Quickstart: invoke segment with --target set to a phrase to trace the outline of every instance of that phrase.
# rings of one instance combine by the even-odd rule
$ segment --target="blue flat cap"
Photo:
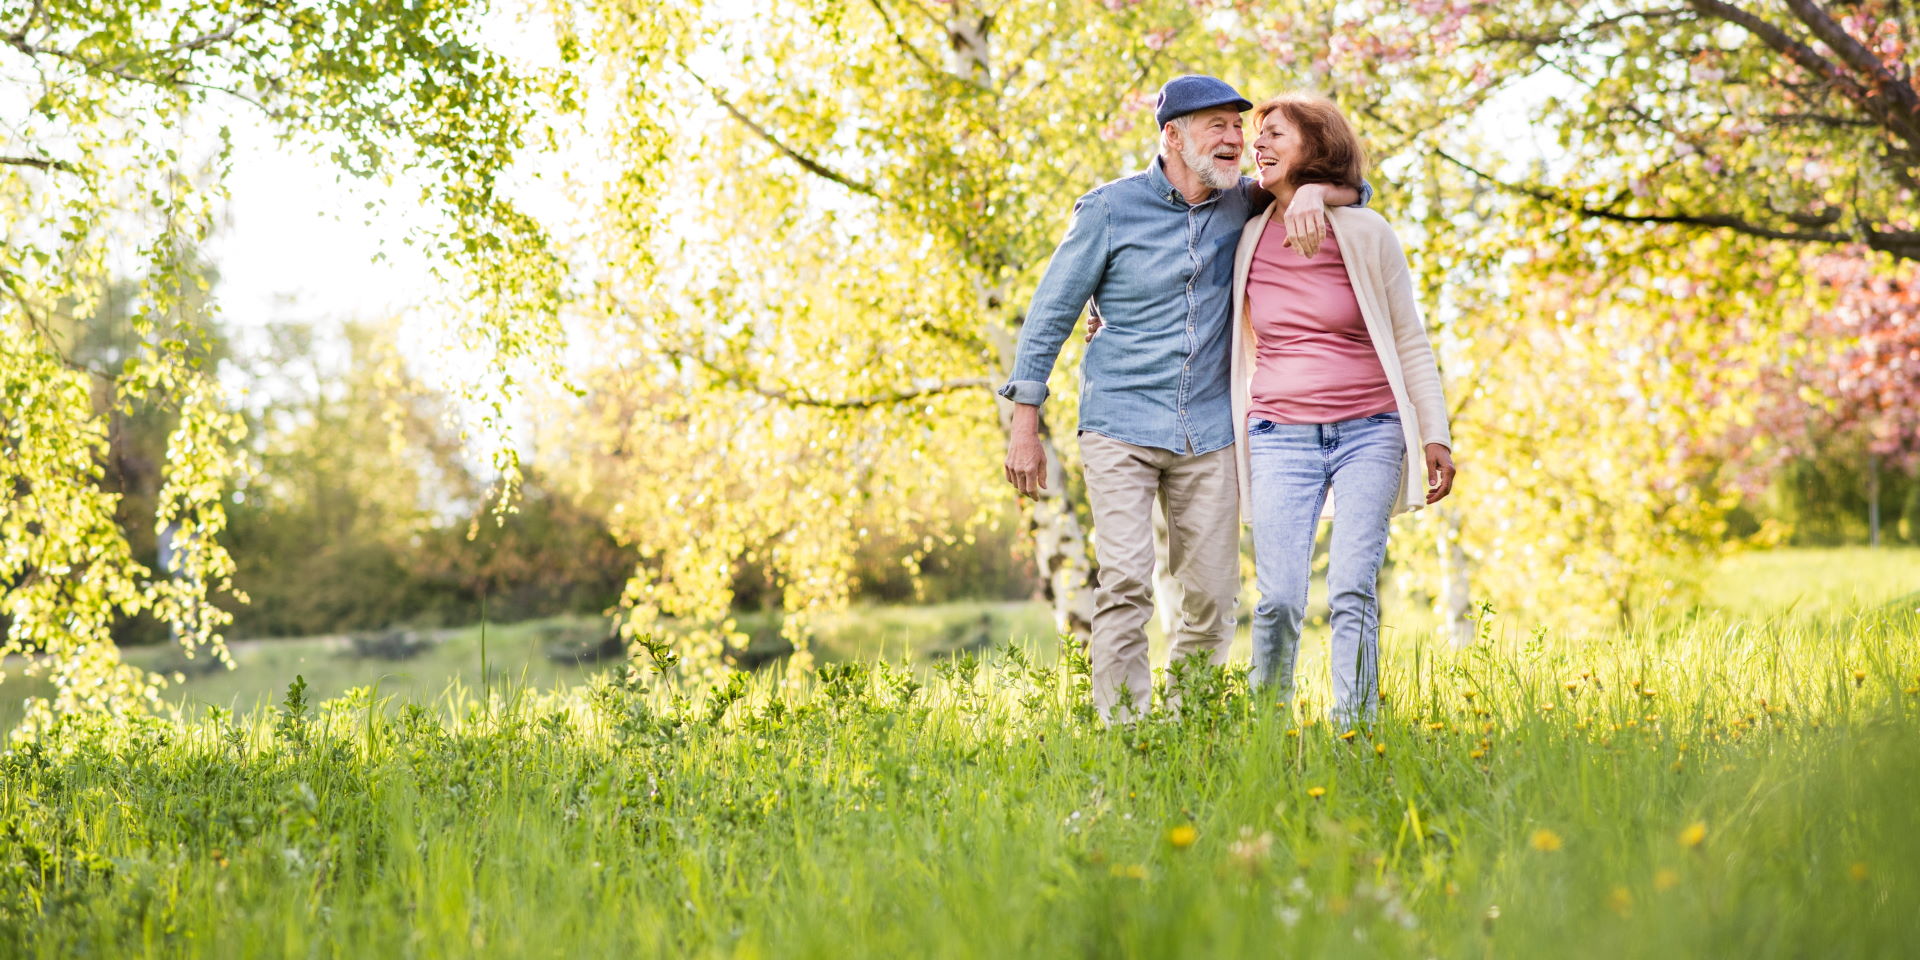
[[[1242,112],[1251,109],[1253,104],[1228,84],[1214,77],[1202,75],[1184,75],[1168,81],[1161,89],[1157,97],[1155,116],[1157,124],[1162,127],[1175,118],[1206,109],[1229,105]]]

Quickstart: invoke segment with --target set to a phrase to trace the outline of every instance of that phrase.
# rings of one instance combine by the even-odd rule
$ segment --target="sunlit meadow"
[[[1920,749],[1920,594],[1763,615],[1703,611],[1607,636],[1572,637],[1491,617],[1466,651],[1402,637],[1387,651],[1384,715],[1372,729],[1329,728],[1312,699],[1287,712],[1248,695],[1239,672],[1193,676],[1184,714],[1110,731],[1090,723],[1082,664],[1043,645],[1012,645],[918,669],[870,660],[828,666],[805,686],[781,688],[765,675],[689,699],[641,672],[562,693],[455,689],[431,705],[392,703],[375,688],[312,705],[296,685],[279,708],[237,718],[220,710],[192,724],[81,719],[5,756],[0,820],[0,952],[12,956],[1257,956],[1894,956],[1920,942]]]

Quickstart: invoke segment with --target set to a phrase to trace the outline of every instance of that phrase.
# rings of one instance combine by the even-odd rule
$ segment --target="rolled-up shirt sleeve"
[[[1110,215],[1105,198],[1095,191],[1077,200],[1069,229],[1056,250],[1035,293],[1021,329],[1014,366],[1009,380],[997,393],[1017,403],[1039,405],[1050,395],[1047,382],[1061,349],[1103,279],[1109,252]]]

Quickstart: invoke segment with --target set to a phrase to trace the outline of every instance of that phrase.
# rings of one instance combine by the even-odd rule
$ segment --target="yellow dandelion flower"
[[[1338,738],[1343,741],[1351,741],[1356,737],[1357,731],[1353,730],[1349,730],[1340,734]]]
[[[1681,831],[1678,837],[1679,844],[1687,848],[1695,848],[1700,846],[1705,840],[1707,833],[1706,824],[1702,821],[1696,821]]]
[[[1639,691],[1643,697],[1650,699],[1655,697],[1659,694],[1657,691],[1651,688],[1644,688]]]
[[[1466,700],[1470,702],[1476,698],[1478,692],[1471,690],[1463,691],[1463,695]]]
[[[1486,750],[1477,748],[1470,752],[1470,758],[1475,759],[1482,759],[1486,754]]]
[[[1552,712],[1555,708],[1555,704],[1547,702],[1541,702],[1538,706],[1542,712]]]
[[[1671,869],[1661,869],[1655,873],[1653,882],[1656,890],[1663,891],[1671,889],[1680,883],[1680,878],[1677,872]]]
[[[1580,681],[1576,680],[1569,680],[1564,683],[1565,689],[1571,692],[1577,691],[1580,685]]]
[[[1309,797],[1317,800],[1323,797],[1327,792],[1326,788],[1321,786],[1315,786],[1308,788],[1307,793]]]
[[[1446,729],[1447,725],[1443,722],[1436,721],[1428,724],[1428,729],[1435,731],[1440,731]]]
[[[1289,737],[1298,737],[1301,731],[1297,728],[1290,728],[1285,731],[1285,735]]]
[[[1533,850],[1544,852],[1554,852],[1560,850],[1563,845],[1563,840],[1557,833],[1551,830],[1542,828],[1534,831],[1531,836],[1529,843]]]
[[[1633,898],[1630,890],[1624,886],[1615,886],[1611,891],[1607,899],[1608,907],[1618,915],[1625,916],[1630,915],[1633,902]]]
[[[1184,849],[1194,844],[1197,839],[1197,829],[1191,825],[1184,824],[1173,828],[1167,834],[1168,842],[1175,848]]]
[[[1374,748],[1377,756],[1384,756],[1388,750],[1384,743],[1375,743]]]
[[[1867,672],[1863,669],[1856,669],[1851,673],[1856,686],[1860,686],[1867,677]]]
[[[1856,882],[1864,882],[1869,877],[1869,868],[1866,862],[1862,861],[1853,863],[1849,869],[1849,874],[1852,880]]]

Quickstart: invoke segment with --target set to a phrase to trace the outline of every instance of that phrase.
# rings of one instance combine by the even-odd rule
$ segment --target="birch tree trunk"
[[[1461,543],[1461,516],[1455,509],[1440,507],[1441,528],[1438,539],[1442,586],[1440,605],[1452,647],[1459,650],[1471,644],[1475,635],[1474,625],[1471,619],[1470,562]]]
[[[1034,542],[1036,564],[1053,610],[1057,630],[1079,636],[1084,643],[1090,635],[1094,604],[1093,591],[1095,566],[1087,532],[1081,524],[1078,497],[1068,483],[1065,465],[1043,406],[1039,420],[1039,435],[1047,463],[1046,487],[1029,512],[1028,528]],[[959,79],[991,91],[995,81],[990,14],[956,7],[956,14],[948,19],[949,50],[948,69]],[[1020,319],[1016,316],[1014,323],[991,331],[1001,371],[1013,370]],[[1006,309],[1007,294],[997,288],[982,296],[983,315],[992,316]],[[1013,403],[999,401],[1002,433],[1010,437]],[[977,265],[982,276],[993,276],[997,265]]]

